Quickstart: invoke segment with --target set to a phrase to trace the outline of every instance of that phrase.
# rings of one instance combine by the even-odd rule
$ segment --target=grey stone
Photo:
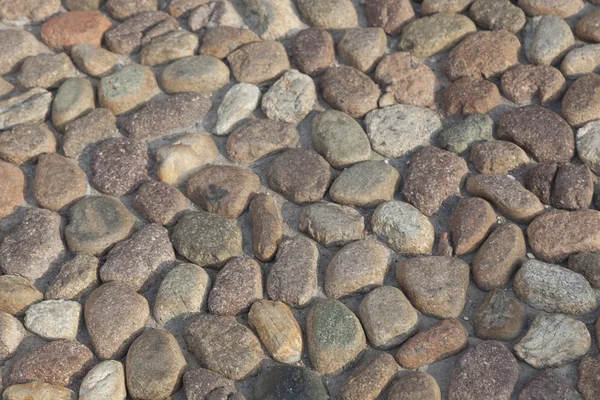
[[[238,257],[230,260],[219,272],[216,277],[208,298],[208,309],[211,314],[220,315],[228,315],[235,316],[241,313],[247,312],[252,304],[263,297],[262,276],[262,270],[259,264],[252,259],[244,257]]]
[[[570,256],[568,260],[568,268],[583,275],[590,283],[594,288],[600,288],[600,253],[592,252],[581,252]]]
[[[198,36],[186,31],[182,30],[169,32],[164,35],[153,38],[150,42],[144,46],[141,51],[141,64],[149,66],[155,66],[167,63],[186,57],[193,56],[198,47]]]
[[[142,11],[131,17],[113,29],[106,32],[104,39],[107,46],[111,51],[118,54],[129,55],[138,52],[142,45],[150,42],[153,38],[171,31],[180,29],[180,25],[175,19],[164,12],[158,11]]]
[[[110,16],[118,20],[123,20],[139,12],[146,11],[153,11],[157,10],[158,4],[158,0],[106,0],[106,9]]]
[[[22,324],[18,319],[3,311],[0,311],[0,360],[3,361],[12,357],[15,353],[21,342],[26,335],[26,331]]]
[[[562,19],[553,15],[543,15],[532,18],[525,28],[524,42],[525,52],[530,62],[534,64],[543,65],[552,65],[558,63],[575,43],[573,33],[567,23]]]
[[[22,65],[19,73],[17,77],[17,83],[19,87],[26,90],[36,87],[47,89],[56,87],[65,79],[75,75],[75,68],[69,57],[66,53],[59,53],[57,54],[42,54],[26,58]]]
[[[79,391],[79,400],[94,400],[98,399],[115,400],[125,400],[127,394],[126,392],[125,375],[123,366],[119,361],[109,360],[98,364],[91,369],[81,383]]]
[[[94,89],[90,81],[86,79],[77,77],[68,79],[62,84],[57,92],[52,105],[52,123],[59,132],[63,132],[67,124],[84,115],[95,108],[95,100]]]
[[[458,154],[460,154],[469,148],[473,144],[482,141],[492,140],[493,122],[491,118],[485,114],[479,114],[475,113],[466,117],[463,121],[444,130],[439,133],[437,138],[439,145],[443,148]]]
[[[220,26],[206,31],[202,39],[202,44],[199,51],[199,55],[208,55],[219,59],[223,59],[242,45],[260,40],[258,36],[251,30],[247,29],[236,28],[228,26]]]
[[[515,144],[511,142],[498,140],[490,140],[490,141],[474,144],[471,149],[469,160],[480,173],[489,174],[507,174],[511,171],[530,162],[529,158],[525,151]]]
[[[333,67],[336,63],[334,44],[333,38],[326,30],[314,28],[310,28],[300,32],[295,36],[292,47],[292,54],[298,69],[302,72],[314,77],[321,75],[330,67]]]
[[[396,376],[398,369],[398,365],[391,355],[383,353],[370,358],[362,363],[344,382],[339,392],[340,399],[345,400],[357,400],[361,399],[368,400],[375,400],[384,390],[390,381]]]
[[[133,202],[133,206],[137,213],[147,220],[153,223],[157,223],[164,226],[174,224],[183,213],[191,208],[191,203],[181,192],[174,187],[164,182],[148,181],[141,185],[135,195]]]
[[[90,44],[79,44],[72,47],[71,52],[71,56],[74,62],[80,70],[93,77],[103,77],[112,73],[119,64],[120,62],[118,57],[109,51],[97,46]]]
[[[260,89],[256,86],[249,84],[241,83],[234,86],[227,92],[218,108],[217,115],[217,123],[215,129],[215,134],[220,135],[227,135],[240,126],[246,120],[252,118],[254,112],[258,106],[261,96]]]
[[[332,246],[342,246],[353,241],[362,239],[364,236],[364,217],[357,211],[351,207],[341,206],[336,204],[323,202],[310,205],[305,207],[300,218],[298,229],[302,232],[309,234],[313,239],[327,247]]]
[[[59,300],[57,299],[72,300],[82,298],[88,294],[98,286],[98,276],[99,260],[95,257],[86,253],[77,253],[73,258],[60,266],[60,269],[47,289],[45,293],[46,299]]]
[[[254,389],[254,398],[265,400],[295,400],[299,399],[326,400],[330,398],[322,379],[317,373],[305,367],[277,365],[269,368],[265,368],[259,376]]]
[[[53,133],[49,130],[45,124],[25,124],[16,127],[9,131],[4,132],[0,137],[0,158],[4,159],[18,165],[36,160],[38,156],[44,153],[52,153],[56,151],[56,140]]]
[[[103,108],[99,108],[91,111],[84,116],[67,124],[63,137],[63,141],[62,145],[65,156],[76,159],[89,146],[110,138],[116,137],[120,135],[116,125],[116,117],[107,109]]]
[[[98,86],[98,100],[101,106],[109,109],[116,115],[121,115],[140,107],[161,92],[156,81],[154,73],[148,68],[144,66],[134,64],[125,67],[119,71],[108,76],[102,78]]]
[[[541,398],[548,400],[583,400],[583,398],[579,392],[575,389],[563,378],[556,373],[549,371],[544,371],[539,373],[532,379],[527,382],[519,394],[519,400],[533,400]]]
[[[477,0],[471,6],[469,12],[470,17],[480,26],[485,29],[494,30],[499,30],[503,29],[515,34],[521,30],[525,25],[527,21],[525,14],[522,9],[514,5],[508,0]]]
[[[298,5],[299,11],[307,22],[311,25],[319,28],[328,29],[339,29],[352,28],[358,26],[358,18],[356,10],[350,0],[328,0],[324,1],[318,0],[299,0]]]
[[[268,118],[292,124],[297,124],[305,118],[311,111],[317,102],[316,89],[312,78],[295,70],[289,70],[282,75],[271,87],[264,95],[262,99],[262,110]]]
[[[207,400],[211,394],[223,389],[229,393],[235,392],[234,382],[217,373],[207,369],[201,368],[189,369],[185,374],[183,378],[185,395],[188,400]]]
[[[31,332],[43,338],[50,340],[56,340],[60,339],[71,340],[75,340],[77,336],[81,314],[81,306],[77,301],[59,300],[46,300],[30,306],[25,315],[25,327]]]
[[[39,123],[44,122],[50,110],[52,99],[52,94],[45,89],[37,88],[33,88],[26,92],[12,97],[6,100],[0,101],[0,129],[4,130],[12,128],[19,125]]]
[[[586,124],[577,130],[576,139],[576,147],[579,158],[596,174],[600,174],[600,121],[593,121]]]
[[[229,70],[223,62],[211,56],[192,56],[180,59],[168,65],[164,70],[161,76],[161,83],[165,91],[169,93],[194,92],[204,94],[209,94],[225,86],[229,81]]]
[[[256,18],[256,25],[258,34],[265,40],[272,40],[283,39],[294,35],[306,27],[300,20],[296,14],[296,8],[294,4],[291,0],[243,0],[250,13]]]
[[[213,1],[196,8],[190,15],[188,19],[188,25],[192,31],[197,31],[203,28],[207,28],[211,29],[217,27],[227,26],[237,28],[246,28],[244,21],[238,13],[232,3],[228,0],[216,0],[218,1]]]
[[[585,46],[573,49],[566,55],[561,64],[561,70],[565,77],[571,79],[576,79],[587,73],[595,72],[600,66],[600,45],[585,45]]]
[[[366,161],[353,165],[336,178],[330,189],[329,194],[333,201],[340,204],[369,208],[375,207],[385,201],[393,200],[397,188],[400,184],[401,177],[398,171],[394,167],[383,161]]]
[[[38,55],[40,48],[40,44],[37,40],[34,35],[22,29],[3,29],[0,33],[0,54],[3,54],[0,58],[0,74],[3,75],[14,71],[26,57]]]

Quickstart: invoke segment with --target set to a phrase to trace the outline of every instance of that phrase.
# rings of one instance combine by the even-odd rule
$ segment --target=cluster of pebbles
[[[442,400],[600,400],[600,310],[600,197],[595,191],[600,171],[600,68],[600,0],[58,0],[0,0],[0,370],[2,400],[202,400]]]

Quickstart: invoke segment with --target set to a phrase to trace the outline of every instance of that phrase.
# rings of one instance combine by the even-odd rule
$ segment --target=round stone
[[[198,46],[198,37],[191,32],[183,31],[173,31],[161,36],[153,38],[150,43],[143,47],[141,53],[141,64],[149,66],[155,66],[171,62],[183,58],[193,56]]]
[[[253,84],[257,85],[278,77],[291,68],[285,48],[278,42],[266,40],[250,43],[245,45],[228,55],[227,59],[230,65],[232,74],[238,82]]]
[[[229,70],[223,62],[215,58],[208,56],[194,56],[181,59],[170,64],[164,70],[161,76],[161,83],[167,93],[194,92],[205,94],[209,94],[219,89],[229,83]]]
[[[316,89],[312,78],[295,70],[291,70],[284,73],[282,77],[276,82],[271,87],[264,95],[262,99],[262,110],[268,118],[292,124],[298,124],[310,113],[317,101]]]
[[[579,375],[578,378],[577,387],[586,400],[589,399],[593,399],[600,394],[599,378],[600,366],[600,357],[596,356],[596,357],[587,356],[580,362],[578,371]]]
[[[321,86],[323,98],[335,109],[342,111],[354,118],[360,118],[370,111],[376,109],[378,105],[377,103],[381,93],[378,87],[369,77],[353,67],[341,66],[342,67],[329,68],[322,77]]]
[[[116,119],[110,110],[103,108],[99,108],[91,111],[83,117],[69,123],[65,128],[62,146],[65,156],[74,159],[78,159],[80,155],[94,145],[106,139],[121,136],[116,126]]]
[[[581,252],[570,256],[568,260],[568,268],[583,275],[593,287],[597,288],[600,287],[600,253],[594,252]]]
[[[109,51],[92,44],[79,44],[71,47],[71,56],[74,62],[80,70],[93,77],[103,77],[112,73],[120,62],[117,56]]]
[[[373,69],[385,52],[387,45],[387,37],[383,28],[356,28],[352,29],[347,29],[338,43],[337,48],[341,58],[345,63],[365,73]]]
[[[489,174],[495,174],[504,175],[521,166],[529,163],[529,158],[523,149],[511,142],[495,140],[474,144],[471,149],[469,160],[480,173]]]
[[[16,2],[5,2],[0,5],[0,20],[18,21],[24,19],[34,22],[41,21],[56,13],[60,10],[61,6],[60,0],[28,0],[30,1]],[[10,400],[17,400],[14,399],[11,396]]]
[[[356,164],[349,168],[336,178],[331,187],[329,193],[332,200],[337,203],[347,205],[368,208],[372,208],[377,206],[383,202],[393,200],[395,192],[400,183],[400,174],[394,167],[385,162],[379,161],[367,161]]]
[[[42,54],[26,58],[23,63],[19,72],[16,83],[21,89],[29,89],[35,87],[40,87],[45,89],[57,87],[64,80],[75,75],[75,69],[71,60],[66,53],[59,53],[55,55]]]
[[[597,94],[597,88],[600,87],[600,76],[596,74],[587,74],[580,78],[571,85],[564,96],[561,107],[562,114],[568,123],[574,127],[579,127],[593,120],[600,118],[600,95]]]
[[[357,211],[353,208],[326,202],[321,202],[304,207],[298,226],[299,231],[306,233],[318,242],[327,247],[334,246],[342,246],[353,241],[362,239],[364,236],[364,217]]]
[[[125,375],[123,366],[119,361],[109,360],[98,364],[91,369],[81,383],[79,391],[79,400],[92,400],[100,398],[104,398],[112,400],[121,400],[126,398],[126,390]]]
[[[485,79],[468,77],[464,77],[454,82],[446,88],[442,95],[442,108],[445,115],[450,117],[459,115],[480,114],[486,114],[495,108],[500,105],[501,98],[500,93],[495,84]]]
[[[171,31],[180,30],[180,24],[166,13],[161,11],[142,11],[131,17],[106,33],[104,38],[107,46],[112,52],[128,56],[139,51],[142,45],[149,43],[155,37],[160,36]]]
[[[150,222],[162,225],[172,225],[180,217],[182,213],[190,208],[190,203],[186,197],[178,190],[165,182],[147,181],[140,186],[133,200],[133,206],[136,212]]]
[[[474,143],[482,141],[492,140],[493,124],[493,120],[488,116],[484,114],[471,114],[462,121],[457,124],[445,129],[438,134],[437,140],[440,146],[445,149],[453,152],[457,154],[461,154],[466,150]]]
[[[501,78],[501,87],[504,96],[511,101],[518,104],[527,104],[532,102],[537,97],[542,104],[549,103],[559,99],[563,94],[566,89],[566,82],[564,77],[560,71],[552,66],[540,65],[520,65],[505,72]]]
[[[596,10],[582,17],[577,23],[575,27],[574,31],[577,37],[585,41],[596,43],[600,42],[600,32],[598,32],[597,28],[600,17],[600,12]]]
[[[32,193],[39,206],[43,207],[52,211],[58,211],[67,206],[75,200],[86,195],[87,187],[87,179],[85,174],[80,168],[76,162],[72,160],[55,153],[48,153],[39,156],[35,176],[32,183]]]
[[[565,77],[571,79],[577,79],[585,74],[594,72],[600,65],[600,45],[585,45],[585,46],[573,49],[566,55],[561,64],[561,70]]]
[[[208,297],[208,309],[211,314],[235,316],[248,311],[253,303],[262,298],[263,294],[262,279],[262,270],[259,264],[252,259],[243,257],[237,257],[229,261],[218,273]]]
[[[101,106],[109,109],[116,115],[120,115],[136,109],[153,98],[153,97],[161,92],[156,81],[154,74],[151,70],[146,67],[135,64],[124,67],[119,71],[111,75],[102,78],[98,86],[98,99]]]
[[[543,65],[552,65],[558,63],[575,43],[573,34],[568,24],[562,19],[554,15],[543,15],[532,18],[527,25],[525,29],[524,42],[525,53],[528,59],[532,64]]]
[[[46,300],[30,306],[25,315],[25,327],[31,332],[43,338],[50,340],[56,340],[60,339],[71,340],[75,340],[77,336],[81,313],[81,306],[77,301],[55,300]]]
[[[582,400],[581,394],[575,389],[563,378],[557,374],[550,371],[544,371],[537,374],[535,377],[525,384],[519,395],[521,400],[534,400],[538,398],[544,398],[549,400],[560,399]]]
[[[58,131],[63,132],[67,124],[81,117],[95,108],[95,102],[94,89],[90,81],[86,79],[77,77],[68,79],[62,84],[57,92],[52,105],[52,123]]]
[[[94,11],[73,11],[61,14],[47,20],[41,27],[41,35],[43,42],[54,51],[69,50],[74,46],[80,44],[91,44],[100,47],[104,33],[112,27],[112,24],[108,18],[100,12]]]
[[[555,177],[554,186],[552,190],[552,203],[554,207],[570,210],[586,209],[589,208],[593,197],[594,187],[592,173],[586,165],[566,164],[560,166]]]
[[[313,28],[300,31],[295,37],[293,43],[292,52],[295,63],[297,67],[300,71],[313,77],[323,74],[329,67],[333,67],[336,62],[334,44],[332,37],[326,30],[320,29]]]
[[[536,195],[544,204],[550,204],[551,200],[552,188],[558,168],[558,164],[537,164],[528,169],[525,175],[525,184],[526,188]]]

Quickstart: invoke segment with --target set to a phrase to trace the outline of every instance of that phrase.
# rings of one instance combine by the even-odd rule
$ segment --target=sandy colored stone
[[[243,124],[248,120],[253,118],[254,111],[258,108],[262,95],[260,90],[257,86],[241,83],[230,88],[221,102],[217,111],[217,123],[215,127],[215,134],[221,136],[227,135]]]
[[[525,25],[527,21],[525,14],[522,9],[514,5],[508,0],[476,0],[470,8],[469,15],[480,27],[494,31],[503,29],[514,34],[520,31]]]
[[[108,360],[98,364],[91,369],[81,383],[79,391],[79,400],[86,400],[105,399],[108,400],[124,400],[127,394],[126,389],[124,369],[122,363],[112,360]]]
[[[537,97],[542,104],[549,103],[559,99],[565,91],[567,86],[565,79],[558,69],[551,66],[541,65],[519,65],[505,72],[501,78],[501,87],[503,95],[510,100],[518,104],[525,104],[533,102]]]
[[[226,315],[235,316],[239,314],[247,312],[252,304],[263,297],[262,276],[262,270],[259,264],[252,259],[244,257],[237,257],[230,260],[219,272],[216,277],[208,297],[208,309],[211,314],[218,315]]]
[[[491,202],[500,212],[510,219],[519,222],[526,222],[531,220],[544,211],[544,206],[535,195],[527,190],[517,181],[513,178],[503,175],[480,175],[471,176],[467,181],[466,186],[467,193],[473,196],[481,197]]]
[[[474,0],[423,0],[420,11],[421,16],[425,16],[433,14],[442,12],[451,13],[459,13],[465,10]]]
[[[161,76],[161,84],[167,93],[171,93],[194,92],[204,94],[209,94],[217,90],[226,85],[229,81],[229,70],[223,62],[215,58],[208,56],[192,56],[180,59],[168,65],[164,70]]]
[[[241,46],[249,43],[259,41],[259,37],[251,30],[238,28],[227,26],[220,26],[207,30],[202,39],[202,43],[199,50],[199,54],[214,57],[218,59],[224,59],[232,52]]]
[[[3,75],[14,71],[21,65],[23,60],[28,57],[37,55],[40,51],[40,44],[33,34],[21,29],[4,29],[0,31],[0,54],[3,54],[0,58],[0,74]]]
[[[39,22],[58,12],[61,8],[61,4],[60,0],[24,0],[22,1],[3,1],[0,5],[0,19],[4,20],[15,21]]]
[[[600,66],[600,45],[584,45],[586,46],[576,48],[570,51],[567,54],[563,60],[560,68],[565,77],[572,79],[578,78],[588,73],[595,72]]]
[[[314,77],[323,74],[329,67],[333,67],[336,63],[334,44],[332,37],[326,30],[314,28],[303,30],[296,35],[293,42],[292,53],[297,68],[302,72]]]
[[[416,369],[428,365],[446,358],[458,353],[467,347],[467,331],[457,319],[451,318],[449,319],[444,319],[429,329],[418,333],[403,344],[397,352],[395,357],[398,363],[405,369]]]
[[[573,127],[578,127],[585,124],[590,121],[600,118],[600,93],[597,89],[600,85],[600,76],[593,73],[589,73],[580,78],[571,85],[564,96],[561,107],[561,112],[566,121]]]
[[[498,288],[499,289],[504,288],[508,283],[512,275],[526,257],[526,248],[525,239],[521,229],[517,225],[510,223],[504,223],[496,228],[478,250],[472,263],[473,269],[473,277],[474,281],[481,290],[487,291]]]
[[[284,363],[294,363],[300,360],[302,355],[303,347],[302,331],[290,309],[283,303],[279,301],[257,300],[252,306],[248,315],[248,323],[256,332],[261,341],[275,360]]]
[[[592,400],[600,394],[600,356],[593,357],[591,356],[587,356],[579,363],[577,387],[586,400]]]
[[[0,360],[3,361],[10,358],[14,355],[27,332],[20,321],[13,316],[3,311],[0,311]]]
[[[315,84],[310,76],[303,74],[296,70],[289,70],[282,75],[270,88],[262,97],[261,107],[267,118],[293,124],[297,124],[303,120],[312,110],[317,103],[317,98]]]
[[[554,15],[543,15],[532,18],[527,25],[524,32],[524,45],[525,53],[528,59],[532,64],[543,65],[553,65],[558,63],[575,43],[573,34],[568,24],[562,19]]]
[[[392,36],[398,35],[409,22],[415,19],[415,12],[411,3],[407,0],[370,0],[365,3],[365,10],[367,21],[369,26],[384,28],[385,32]]]
[[[340,204],[369,208],[375,207],[385,201],[393,200],[396,189],[400,183],[400,175],[396,169],[387,163],[380,161],[367,161],[353,165],[338,176],[331,186],[329,194],[333,201]]]
[[[3,394],[3,399],[10,400],[41,400],[48,398],[55,400],[75,400],[77,397],[74,392],[60,385],[53,385],[38,381],[34,381],[22,384],[18,384],[7,387]]]
[[[242,164],[251,164],[266,156],[288,148],[293,148],[297,146],[299,140],[299,136],[298,132],[294,126],[283,122],[266,119],[256,119],[245,123],[231,133],[227,141],[226,148],[228,158],[237,163]]]
[[[63,141],[62,145],[65,156],[76,160],[89,146],[110,138],[120,136],[116,126],[116,117],[107,109],[103,108],[99,108],[91,111],[86,115],[67,124],[63,136]]]
[[[146,11],[156,11],[158,6],[158,0],[106,0],[106,10],[112,18],[119,20],[123,20],[139,12]]]
[[[413,154],[404,184],[403,192],[405,201],[413,205],[426,216],[430,216],[436,213],[445,201],[452,197],[460,194],[460,190],[463,179],[468,173],[467,163],[461,158],[450,152],[439,149],[433,146],[425,146]]]
[[[600,42],[600,32],[598,29],[598,25],[600,21],[600,12],[596,10],[582,17],[577,23],[574,28],[574,31],[578,38],[588,42],[596,43]]]
[[[271,260],[275,255],[282,239],[283,231],[283,222],[280,209],[273,197],[263,193],[259,193],[254,196],[250,203],[249,208],[252,233],[252,246],[255,257],[264,262]]]
[[[291,0],[243,0],[246,6],[252,15],[256,17],[256,30],[263,40],[275,40],[287,38],[292,36],[306,27],[299,19],[295,5]]]
[[[96,354],[100,359],[119,359],[123,357],[131,344],[144,328],[149,318],[149,306],[145,298],[126,285],[120,282],[109,282],[94,290],[85,303],[84,316],[87,329]]]
[[[117,54],[130,55],[139,51],[142,45],[149,43],[153,38],[164,34],[168,32],[180,29],[180,25],[175,19],[164,12],[160,11],[142,11],[122,22],[115,28],[105,33],[105,42],[109,50]]]
[[[529,158],[523,149],[511,142],[498,140],[492,140],[486,142],[476,143],[471,148],[469,160],[480,173],[489,174],[507,174],[511,171],[530,162]]]
[[[43,338],[50,340],[56,340],[60,339],[71,340],[76,340],[79,326],[82,308],[80,304],[76,301],[58,300],[46,300],[30,306],[25,315],[25,327],[31,332]]]
[[[116,67],[119,63],[119,60],[117,56],[107,50],[92,44],[79,44],[71,47],[71,56],[74,62],[80,70],[93,77],[102,77],[108,75],[113,72]]]
[[[47,20],[42,26],[41,31],[41,36],[44,43],[54,51],[69,50],[74,46],[80,44],[89,44],[101,46],[102,40],[104,33],[112,27],[111,21],[104,15],[96,11],[72,11],[66,13],[60,14]]]
[[[491,205],[486,201],[480,198],[462,198],[452,213],[449,226],[456,256],[460,256],[468,254],[476,250],[484,241],[491,230],[495,227],[496,221],[496,215]]]
[[[150,42],[144,46],[141,51],[141,64],[149,66],[155,66],[167,63],[186,57],[193,56],[198,47],[198,37],[190,32],[184,31],[173,31],[164,35],[153,38]]]
[[[475,114],[473,113],[485,114],[489,112],[500,105],[501,98],[499,90],[495,84],[485,79],[468,77],[464,77],[454,82],[446,88],[442,95],[442,109],[445,115],[451,117],[453,116]]]
[[[583,210],[579,211],[552,211],[544,213],[533,221],[526,230],[530,247],[538,259],[548,262],[560,262],[572,254],[584,251],[600,251],[600,212],[593,210]]]
[[[387,37],[383,28],[353,28],[345,31],[337,46],[338,52],[342,60],[347,64],[365,73],[373,69],[384,53],[387,45]]]
[[[329,29],[340,29],[353,28],[358,25],[358,16],[355,8],[351,1],[347,0],[299,0],[297,4],[299,10],[304,19],[311,25],[318,28]]]
[[[403,376],[394,382],[388,392],[388,400],[441,400],[441,391],[435,379],[430,375],[424,372],[414,372]]]
[[[228,61],[233,75],[238,82],[258,85],[270,80],[278,77],[291,68],[287,54],[283,45],[277,42],[267,40],[245,44],[227,56]]]
[[[8,162],[0,161],[0,176],[3,182],[4,189],[0,195],[0,218],[3,218],[13,213],[15,207],[20,206],[24,201],[24,197],[26,186],[25,175],[18,167]]]
[[[416,308],[424,314],[438,318],[457,318],[462,312],[466,302],[467,289],[469,281],[469,269],[466,263],[457,258],[438,256],[426,256],[416,258],[406,259],[399,262],[396,268],[396,278],[401,287]]]
[[[209,29],[221,26],[228,26],[236,28],[246,28],[243,18],[238,13],[233,4],[228,0],[216,0],[218,1],[213,1],[196,8],[190,15],[188,19],[188,26],[193,32],[205,28]]]
[[[52,124],[59,132],[63,132],[67,124],[81,117],[95,108],[95,98],[94,89],[89,80],[77,77],[68,79],[61,85],[56,94],[52,106]]]
[[[311,300],[317,289],[317,267],[319,254],[316,244],[306,237],[300,235],[293,238],[285,240],[281,243],[276,256],[276,261],[271,267],[266,283],[266,287],[269,298],[273,300],[280,301],[294,308],[301,308],[307,305]]]
[[[60,266],[60,269],[46,290],[45,295],[45,299],[58,300],[58,299],[71,300],[78,299],[88,294],[99,285],[98,277],[99,259],[86,253],[77,253],[74,257]]]
[[[382,286],[371,291],[361,302],[358,311],[359,316],[364,328],[370,344],[374,347],[380,349],[388,349],[396,347],[405,341],[418,330],[418,314],[416,310],[401,291],[395,287],[391,286]]]
[[[321,81],[321,88],[323,97],[333,108],[344,112],[354,118],[358,118],[363,116],[370,111],[377,108],[377,104],[380,94],[380,90],[369,77],[353,67],[342,66],[330,68],[325,72]]]
[[[52,98],[52,94],[44,89],[38,88],[34,88],[24,93],[16,95],[10,98],[0,101],[0,129],[4,130],[12,128],[20,125],[41,123],[45,121],[50,112]]]
[[[28,308],[33,304],[43,299],[43,294],[37,290],[29,280],[20,276],[10,275],[0,275],[0,311],[16,316],[23,315]]]
[[[133,206],[137,213],[150,222],[160,224],[164,226],[171,225],[186,211],[190,209],[190,203],[186,197],[178,190],[165,182],[147,181],[140,186],[133,200]]]
[[[505,291],[501,289],[493,289],[478,306],[473,318],[473,322],[476,336],[482,339],[486,339],[506,341],[511,341],[517,338],[521,334],[526,322],[526,311],[525,306]]]
[[[518,6],[520,7],[530,16],[546,15],[548,14],[557,16],[561,18],[567,18],[572,16],[581,10],[584,6],[583,0],[518,0]]]
[[[56,87],[65,79],[75,75],[75,68],[69,57],[66,53],[59,53],[50,55],[46,54],[41,54],[26,58],[23,63],[17,77],[17,83],[20,88],[25,89],[29,89],[35,87],[39,87],[47,89]]]
[[[32,193],[39,206],[54,211],[58,211],[69,205],[75,200],[86,195],[87,187],[87,180],[86,176],[77,163],[70,159],[55,153],[41,154],[38,159],[35,176],[32,182]]]
[[[120,115],[138,108],[161,92],[156,81],[154,74],[151,70],[146,67],[138,65],[130,65],[111,75],[102,78],[98,86],[98,99],[101,106],[109,109],[116,115]]]
[[[180,137],[171,144],[158,149],[157,153],[158,171],[158,179],[174,186],[178,186],[186,181],[203,167],[213,161],[218,154],[218,150],[214,141],[211,136],[203,134],[187,134]]]
[[[47,153],[51,153],[56,151],[56,140],[53,133],[49,130],[45,124],[27,124],[18,126],[9,131],[4,132],[0,137],[0,157],[17,165],[35,161],[40,154]]]
[[[387,385],[397,374],[398,366],[392,356],[384,353],[370,358],[362,363],[344,382],[338,394],[339,398],[343,400],[375,400],[383,391]]]

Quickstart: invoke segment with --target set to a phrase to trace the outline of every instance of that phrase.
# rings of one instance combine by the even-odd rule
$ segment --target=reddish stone
[[[103,34],[113,26],[108,18],[99,12],[91,11],[74,11],[59,15],[48,20],[42,25],[41,32],[42,40],[52,49],[56,51],[65,50],[69,50],[74,46],[78,44],[89,44],[101,47]]]

